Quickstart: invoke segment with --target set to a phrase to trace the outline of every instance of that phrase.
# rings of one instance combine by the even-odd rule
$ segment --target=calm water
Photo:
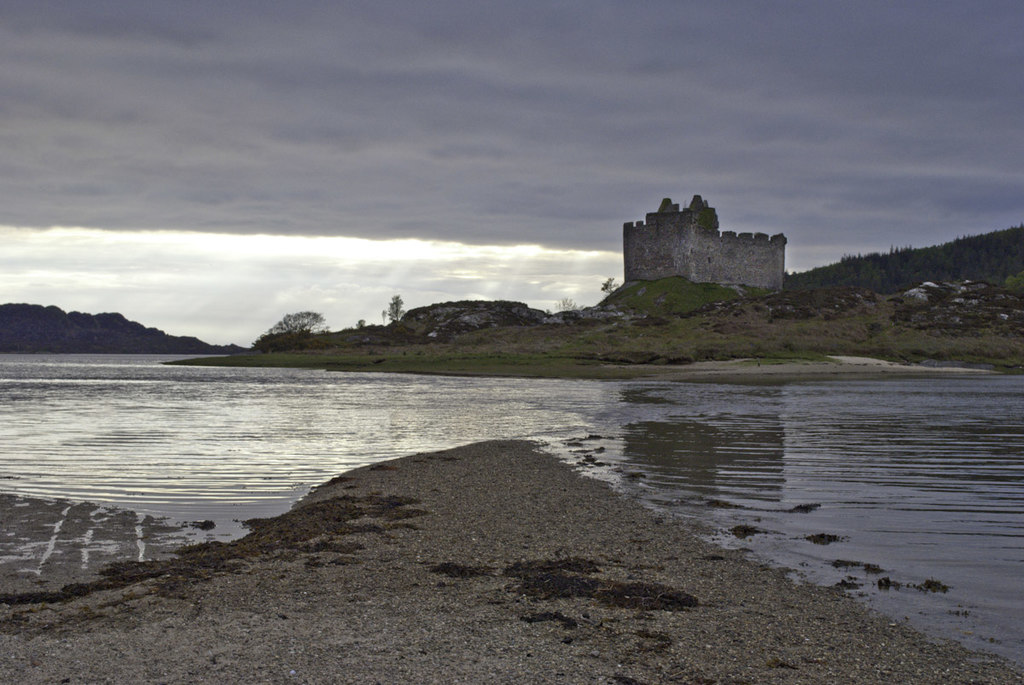
[[[959,378],[804,383],[774,386],[666,385],[623,388],[623,402],[655,408],[655,417],[624,425],[620,434],[625,467],[647,475],[628,490],[659,507],[713,522],[719,544],[747,548],[820,584],[852,583],[851,592],[897,618],[908,617],[918,626],[1024,662],[1024,377],[975,377]],[[929,593],[907,587],[933,578],[951,587],[946,594]],[[725,531],[740,523],[765,531],[741,540]],[[904,585],[900,590],[881,591],[876,582],[885,577]],[[815,544],[806,537],[824,533],[840,538],[828,545]],[[869,574],[862,565],[833,565],[838,560],[878,565],[884,571]],[[821,505],[806,513],[791,511],[799,505]],[[707,502],[724,502],[738,508],[711,508]]]
[[[555,439],[587,429],[592,418],[607,402],[606,391],[597,384],[575,381],[464,380],[440,377],[346,374],[280,369],[228,369],[164,366],[159,363],[175,357],[99,355],[0,355],[0,487],[22,494],[102,501],[182,520],[213,519],[225,535],[242,531],[232,520],[282,513],[308,488],[349,469],[408,454],[497,438],[531,437]]]
[[[405,454],[496,438],[538,438],[569,459],[590,454],[608,465],[589,469],[606,479],[636,472],[646,477],[622,479],[618,486],[654,506],[707,522],[726,546],[745,546],[822,584],[845,579],[861,587],[850,590],[897,618],[907,617],[931,631],[1022,660],[1024,632],[1024,377],[998,377],[826,382],[765,386],[422,377],[264,369],[221,369],[161,366],[166,357],[0,355],[0,491],[110,503],[179,520],[214,519],[220,537],[240,534],[237,520],[280,513],[311,486],[348,469]],[[946,594],[923,593],[908,587],[933,577],[951,587]],[[721,532],[740,522],[765,531],[741,541]],[[835,569],[836,559],[874,564],[885,570],[872,576],[860,565]],[[804,537],[822,532],[840,538],[830,545],[814,545]],[[879,576],[904,584],[901,590],[878,591]],[[821,505],[806,514],[787,511],[802,504]],[[736,506],[728,509],[706,506],[712,499]]]

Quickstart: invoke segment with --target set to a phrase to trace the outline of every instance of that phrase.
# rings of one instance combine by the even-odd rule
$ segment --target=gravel
[[[214,544],[181,556],[181,563],[151,562],[149,579],[95,586],[81,597],[54,603],[17,603],[14,598],[0,608],[0,681],[23,683],[223,682],[460,683],[1024,683],[1024,674],[998,657],[972,652],[953,642],[937,641],[870,611],[836,590],[795,583],[783,573],[702,541],[688,523],[661,517],[525,442],[495,441],[429,454],[418,454],[350,472],[315,489],[289,513],[256,528],[248,544]],[[317,520],[341,501],[336,520]]]

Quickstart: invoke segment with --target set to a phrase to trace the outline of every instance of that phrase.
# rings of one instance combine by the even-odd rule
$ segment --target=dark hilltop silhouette
[[[211,345],[191,336],[175,336],[127,319],[120,313],[89,314],[78,312],[67,313],[57,307],[28,304],[1,304],[0,309],[0,353],[112,353],[149,354],[233,354],[247,350],[237,345]]]

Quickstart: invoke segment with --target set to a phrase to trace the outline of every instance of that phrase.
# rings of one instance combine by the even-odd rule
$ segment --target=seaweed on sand
[[[639,581],[624,582],[588,577],[599,570],[597,564],[590,560],[574,558],[559,560],[545,560],[518,562],[507,567],[504,572],[506,576],[516,578],[519,582],[517,592],[542,599],[552,599],[581,597],[590,598],[607,605],[623,608],[675,611],[698,606],[698,600],[691,595],[664,585]]]
[[[946,593],[951,587],[935,578],[930,578],[919,584],[913,584],[910,586],[923,592],[942,593]]]
[[[493,575],[490,568],[479,566],[470,566],[461,564],[454,562],[441,562],[430,567],[429,571],[439,574],[455,578],[463,578]]]
[[[729,529],[734,536],[740,539],[744,539],[753,535],[762,533],[765,531],[750,525],[744,524],[740,524]]]

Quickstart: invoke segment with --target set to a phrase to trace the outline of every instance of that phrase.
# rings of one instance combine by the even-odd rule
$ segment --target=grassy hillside
[[[413,335],[399,324],[337,344],[344,336],[328,336],[335,344],[330,348],[298,353],[234,357],[212,362],[221,365],[301,366],[334,370],[606,378],[627,378],[652,374],[663,368],[699,361],[747,358],[763,360],[823,360],[828,355],[868,356],[895,361],[919,362],[927,359],[991,364],[1007,372],[1024,368],[1024,298],[987,285],[925,288],[905,296],[885,297],[865,289],[837,288],[741,296],[733,289],[662,283],[647,283],[621,289],[608,302],[623,311],[631,307],[651,306],[651,314],[641,315],[638,308],[625,318],[582,318],[573,322],[487,327],[457,335],[445,341]]]
[[[642,313],[651,316],[673,316],[686,314],[710,303],[731,300],[746,296],[755,296],[767,294],[769,290],[737,286],[733,287],[707,283],[693,283],[679,276],[655,281],[645,281],[628,284],[620,288],[608,296],[601,304],[614,306],[626,311]]]
[[[1024,272],[1024,224],[1017,227],[975,236],[964,237],[941,245],[923,248],[896,248],[885,254],[878,253],[845,257],[838,263],[799,273],[785,275],[785,289],[807,289],[838,286],[850,286],[866,288],[882,293],[894,293],[925,281],[934,282],[972,280],[1002,285],[1008,277]]]

